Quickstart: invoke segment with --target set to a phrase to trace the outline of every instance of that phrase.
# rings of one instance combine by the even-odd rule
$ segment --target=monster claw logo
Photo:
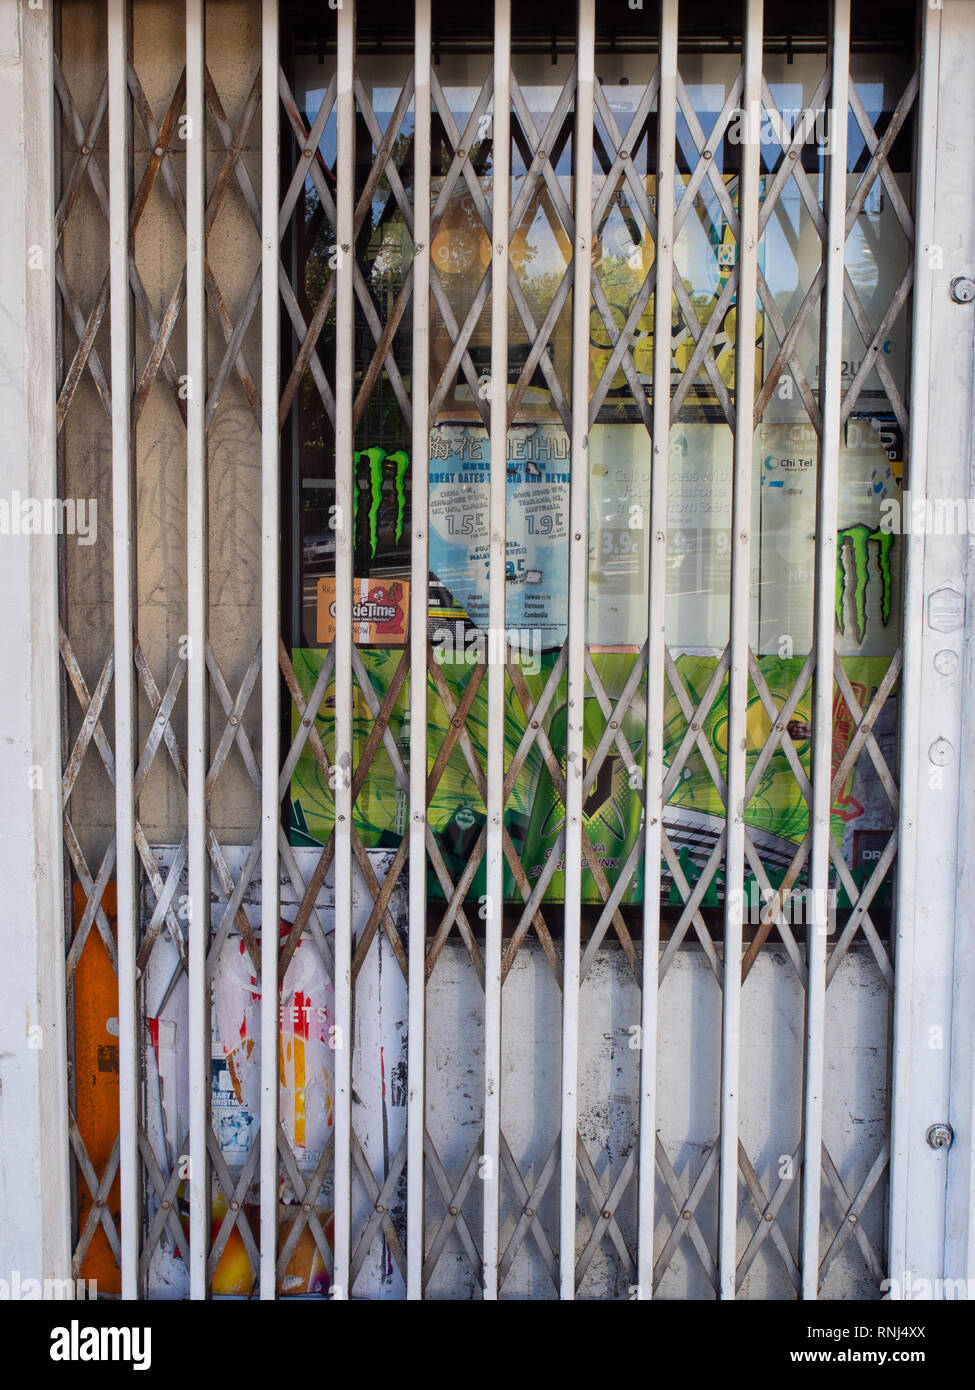
[[[375,558],[378,545],[378,531],[379,515],[382,498],[383,466],[385,462],[393,463],[395,470],[393,483],[397,506],[397,512],[394,535],[397,545],[401,539],[405,514],[405,479],[409,466],[409,458],[402,449],[388,455],[378,446],[354,453],[354,465],[356,484],[353,499],[353,528],[357,524],[359,505],[359,493],[364,484],[358,470],[359,463],[364,460],[368,462],[369,470],[367,487],[369,491],[369,530],[371,554]]]
[[[890,560],[894,537],[892,533],[872,529],[867,523],[860,523],[839,530],[837,534],[837,565],[835,610],[837,627],[842,635],[846,632],[845,617],[847,602],[847,569],[845,555],[851,563],[854,579],[852,597],[857,642],[862,644],[866,631],[866,604],[869,574],[869,543],[874,542],[877,549],[877,560],[881,581],[880,610],[884,627],[888,623],[891,607],[891,565]]]

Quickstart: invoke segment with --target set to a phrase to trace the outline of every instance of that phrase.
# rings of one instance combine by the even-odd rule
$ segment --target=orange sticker
[[[410,581],[397,579],[355,579],[353,583],[353,640],[358,645],[387,648],[404,646],[407,640]],[[330,645],[334,640],[336,617],[336,587],[334,577],[326,576],[319,579],[317,589],[317,642]]]

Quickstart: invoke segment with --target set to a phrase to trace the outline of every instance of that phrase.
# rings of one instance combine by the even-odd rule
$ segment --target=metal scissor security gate
[[[924,493],[911,445],[912,395],[928,343],[910,295],[930,190],[919,154],[931,84],[913,40],[871,48],[858,38],[856,0],[822,2],[817,39],[788,33],[761,0],[744,0],[733,39],[709,40],[692,0],[622,10],[582,0],[571,32],[512,29],[511,0],[495,0],[486,44],[416,0],[412,34],[374,7],[293,7],[64,0],[54,70],[58,128],[59,444],[64,495],[88,491],[111,519],[91,546],[65,548],[62,570],[63,776],[71,1132],[76,1184],[75,1275],[131,1296],[532,1297],[878,1297],[888,1269],[894,1013],[907,985],[895,962],[900,756],[896,735],[918,698],[901,639],[919,581],[905,538],[884,523],[906,483]]]

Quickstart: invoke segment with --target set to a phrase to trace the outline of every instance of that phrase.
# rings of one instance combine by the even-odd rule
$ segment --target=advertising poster
[[[410,581],[396,578],[362,578],[353,580],[353,639],[356,644],[386,647],[403,647],[407,641]],[[336,584],[334,576],[322,576],[317,583],[317,620],[316,635],[318,642],[328,644],[334,640],[336,624]]]
[[[512,631],[511,646],[536,652],[562,646],[567,629],[569,480],[569,438],[562,426],[540,425],[511,428],[508,437],[506,489],[507,540],[505,586],[506,627]],[[488,559],[490,484],[490,445],[486,430],[478,426],[450,424],[434,428],[430,441],[429,564],[433,582],[444,587],[475,629],[488,629],[489,599]]]
[[[835,648],[842,656],[893,656],[899,640],[901,538],[882,528],[884,500],[901,497],[902,459],[889,455],[898,453],[899,435],[881,419],[850,419],[840,453],[835,618]],[[794,651],[810,651],[813,637],[817,466],[817,435],[811,424],[769,424],[756,431],[760,485],[758,549],[761,582],[759,651],[775,652],[788,637]]]
[[[545,900],[562,901],[565,871],[558,846],[564,827],[564,804],[537,748],[533,748],[511,790],[504,821],[532,886],[555,854],[556,864]],[[584,829],[607,883],[613,887],[640,833],[643,802],[615,745],[605,760],[584,804]],[[781,749],[775,751],[745,812],[745,820],[767,865],[783,874],[808,828],[808,805]],[[724,826],[724,805],[703,758],[696,748],[684,765],[665,812],[664,823],[687,877],[693,884]],[[485,824],[485,807],[463,752],[456,745],[428,807],[428,819],[453,882],[463,873]],[[870,759],[860,758],[833,800],[832,828],[857,876],[890,830],[890,807]],[[367,846],[396,846],[403,833],[396,830],[398,788],[390,759],[381,745],[354,809],[355,826]],[[292,782],[292,843],[323,845],[332,831],[333,797],[312,754],[307,751],[299,760]],[[675,664],[695,707],[700,703],[719,659],[716,654],[679,653]],[[863,709],[888,669],[885,657],[849,657],[843,665]],[[758,664],[774,698],[781,707],[799,674],[805,658],[762,656]],[[727,765],[728,686],[724,680],[703,727],[722,775]],[[645,769],[645,682],[640,683],[620,724],[638,769]],[[593,653],[592,661],[610,700],[620,697],[636,656],[628,653]],[[686,718],[668,681],[664,692],[665,763],[671,765],[688,727]],[[563,675],[543,723],[556,757],[565,768],[566,679]],[[788,728],[808,776],[811,747],[812,686],[801,697]],[[482,683],[465,723],[476,758],[486,766],[488,730],[486,685]],[[427,769],[431,770],[450,727],[445,708],[431,685],[428,696]],[[526,715],[509,681],[505,686],[505,762],[509,764],[525,732]],[[756,692],[751,689],[747,722],[749,773],[770,733],[769,719]],[[376,694],[382,700],[401,655],[366,648],[361,655]],[[838,695],[834,704],[833,767],[838,768],[856,728],[852,715]],[[294,651],[295,672],[305,693],[310,694],[326,654],[321,650]],[[584,710],[584,757],[588,765],[600,740],[606,719],[590,697]],[[374,724],[365,700],[354,691],[354,760],[360,756]],[[525,664],[522,674],[533,701],[540,697],[557,657],[547,652],[535,668]],[[887,701],[874,733],[885,756],[892,756],[896,713],[896,692]],[[472,668],[462,659],[440,666],[455,703],[460,701]],[[416,743],[403,745],[404,716],[409,696],[405,684],[390,723],[401,751],[416,755]],[[316,725],[328,753],[334,748],[334,712],[327,693]],[[602,902],[599,886],[587,866],[583,874],[583,901]],[[621,901],[642,902],[642,869],[640,863]],[[661,881],[664,902],[680,901],[666,864]],[[510,902],[523,898],[506,864],[505,895]],[[485,892],[483,863],[470,886],[471,899]],[[428,872],[428,892],[434,900],[445,896],[435,876]]]
[[[688,649],[721,649],[728,641],[730,589],[730,537],[733,457],[733,438],[727,427],[700,422],[678,423],[671,430],[668,487],[668,532],[666,629],[668,645]],[[590,435],[589,523],[590,531],[588,640],[594,649],[639,650],[646,639],[650,534],[651,440],[643,424],[614,423],[594,425]]]
[[[616,329],[594,311],[590,323],[590,391],[603,393],[587,452],[589,519],[587,643],[609,700],[620,697],[647,633],[652,445],[621,370],[605,381],[615,339],[634,314],[654,255],[640,199],[627,184],[614,193],[600,224],[592,258]],[[429,589],[427,623],[440,673],[456,704],[461,701],[488,628],[490,449],[479,411],[489,396],[490,341],[486,299],[469,344],[481,388],[460,373],[446,380],[453,341],[437,311],[432,332],[432,361],[441,378],[429,452]],[[699,704],[730,636],[733,440],[712,381],[699,371],[669,441],[666,638],[690,701]],[[818,441],[785,374],[755,435],[751,504],[750,640],[774,700],[783,705],[812,646]],[[519,399],[506,446],[505,635],[533,700],[538,700],[567,635],[570,441],[553,405],[551,380],[537,369]],[[859,376],[865,393],[846,426],[841,456],[835,606],[836,648],[861,709],[867,706],[897,646],[900,540],[881,529],[882,503],[900,492],[903,452],[897,429],[870,397],[880,378],[862,372],[863,351],[847,336],[843,371],[847,386]],[[583,865],[582,898],[597,904],[617,880],[638,841],[643,813],[640,787],[615,745],[587,792],[583,818],[592,858]],[[511,789],[504,818],[530,889],[546,874],[548,901],[562,900],[564,807],[548,768],[534,746]],[[728,176],[725,201],[705,182],[675,241],[675,265],[700,326],[706,324],[736,265],[736,243],[722,203],[737,206],[737,178]],[[570,263],[571,248],[559,226],[557,189],[525,196],[511,263],[533,317],[540,324]],[[784,873],[808,829],[808,805],[781,750],[770,758],[746,810],[745,821],[772,876]],[[821,241],[797,202],[784,192],[764,234],[759,265],[786,321],[790,322],[821,262]],[[725,826],[725,808],[705,762],[696,749],[684,764],[665,811],[665,825],[686,878],[692,885]],[[432,249],[434,264],[458,324],[476,302],[491,249],[471,196],[452,196]],[[485,825],[485,807],[462,749],[455,746],[429,804],[429,822],[452,880],[464,872]],[[890,830],[890,808],[870,759],[860,758],[834,797],[832,827],[856,877],[868,872]],[[898,277],[896,254],[880,263],[878,236],[894,216],[884,189],[876,188],[851,233],[850,273],[867,313]],[[403,834],[405,794],[381,745],[355,805],[356,828],[367,846],[394,847]],[[383,701],[402,656],[371,610],[391,598],[388,583],[375,575],[358,587],[360,656],[378,701]],[[308,746],[292,777],[292,842],[322,846],[332,831],[333,797]],[[450,723],[432,683],[426,732],[410,729],[406,683],[389,726],[404,761],[420,752],[432,769]],[[710,347],[721,384],[733,391],[737,304],[733,294]],[[642,771],[645,759],[645,685],[641,683],[619,721],[633,763]],[[652,395],[653,311],[648,303],[637,321],[630,348],[641,388]],[[725,680],[703,725],[719,770],[727,768],[728,691]],[[563,678],[541,721],[555,757],[565,766],[567,680]],[[676,387],[693,355],[697,325],[689,326],[674,302],[671,387]],[[487,762],[487,683],[482,684],[464,722],[476,759]],[[662,714],[668,766],[686,733],[686,717],[668,681]],[[810,687],[794,709],[788,734],[808,774],[812,712]],[[509,762],[524,737],[527,716],[509,680],[505,690],[505,756]],[[751,687],[746,750],[751,771],[771,730],[762,702]],[[511,305],[508,383],[518,382],[533,336]],[[855,730],[854,713],[837,693],[833,713],[833,767],[838,768]],[[571,358],[568,325],[558,315],[550,339],[553,372],[564,387]],[[585,760],[595,753],[607,717],[591,696],[583,711]],[[356,686],[353,699],[355,759],[374,729],[370,705]],[[819,327],[812,315],[796,348],[815,390]],[[325,653],[301,648],[294,653],[296,675],[307,694],[315,684]],[[760,311],[755,346],[759,381],[779,346]],[[873,731],[885,756],[894,748],[896,688]],[[318,585],[318,640],[330,642],[333,593]],[[334,746],[333,712],[327,691],[317,722],[326,751]],[[894,333],[882,352],[896,384],[904,345]],[[642,866],[638,857],[622,902],[642,901]],[[663,901],[679,904],[671,871],[663,868]],[[522,890],[505,864],[505,898],[522,901]],[[484,891],[483,865],[469,888],[474,899]],[[429,874],[430,897],[444,897],[443,886]],[[646,180],[646,201],[653,206],[654,179]],[[709,894],[723,894],[720,875]]]

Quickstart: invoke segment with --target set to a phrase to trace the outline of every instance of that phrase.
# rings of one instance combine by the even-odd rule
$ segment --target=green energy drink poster
[[[504,818],[530,889],[549,871],[546,900],[561,901],[564,891],[564,807],[555,782],[537,747],[533,747],[512,787]],[[593,780],[584,804],[584,831],[607,884],[612,889],[640,835],[643,807],[638,783],[615,744]],[[746,810],[746,824],[774,881],[782,876],[808,828],[808,807],[784,754],[778,749],[766,766]],[[686,879],[695,882],[724,826],[724,805],[697,747],[684,764],[665,811],[664,823]],[[453,883],[469,863],[485,823],[485,808],[467,760],[458,743],[431,798],[427,816]],[[832,811],[832,831],[859,879],[868,872],[891,826],[890,809],[869,759],[861,758],[835,793]],[[366,846],[396,846],[404,829],[396,814],[402,799],[386,749],[380,746],[354,807],[355,826]],[[323,845],[332,831],[333,797],[307,745],[292,778],[292,843]],[[389,724],[404,760],[425,754],[430,771],[450,728],[447,713],[431,681],[425,745],[409,734],[407,680]],[[621,733],[642,776],[645,765],[645,684],[640,684],[621,720]],[[728,688],[725,680],[702,726],[722,776],[727,768]],[[864,709],[889,665],[885,657],[852,657],[843,660],[858,703]],[[716,668],[717,656],[679,654],[675,664],[692,703],[697,708]],[[620,697],[636,657],[630,653],[594,653],[591,660],[611,702]],[[758,665],[777,705],[784,704],[802,667],[802,659],[764,656]],[[404,652],[365,648],[359,653],[377,698],[382,700]],[[483,768],[487,765],[487,681],[482,682],[465,721],[473,752]],[[810,685],[799,702],[787,728],[808,776],[810,766],[812,695]],[[564,674],[542,724],[561,769],[565,768],[565,679]],[[747,721],[748,768],[750,773],[772,729],[758,693],[751,688]],[[663,712],[666,764],[672,764],[688,726],[680,704],[668,683]],[[509,764],[524,734],[527,718],[509,677],[505,697],[505,762]],[[837,770],[856,728],[853,714],[837,694],[833,712],[832,766]],[[588,768],[606,724],[596,698],[589,697],[584,711],[584,756]],[[533,702],[538,700],[553,670],[554,654],[522,664],[522,677]],[[294,652],[295,671],[304,691],[310,694],[326,654],[319,649]],[[354,760],[358,760],[375,722],[359,689],[354,690]],[[454,702],[459,701],[474,669],[466,660],[449,660],[440,667]],[[327,752],[334,750],[334,711],[329,690],[315,723]],[[896,699],[890,698],[874,732],[882,749],[893,750]],[[643,901],[642,858],[637,855],[637,867],[622,896],[624,904]],[[582,879],[583,901],[602,902],[599,885],[587,864]],[[663,902],[679,904],[676,887],[666,864],[662,871]],[[523,901],[520,889],[506,865],[505,894],[508,901]],[[475,900],[484,890],[483,864],[474,877],[468,896]],[[433,899],[445,897],[442,886],[428,869],[428,892]]]

